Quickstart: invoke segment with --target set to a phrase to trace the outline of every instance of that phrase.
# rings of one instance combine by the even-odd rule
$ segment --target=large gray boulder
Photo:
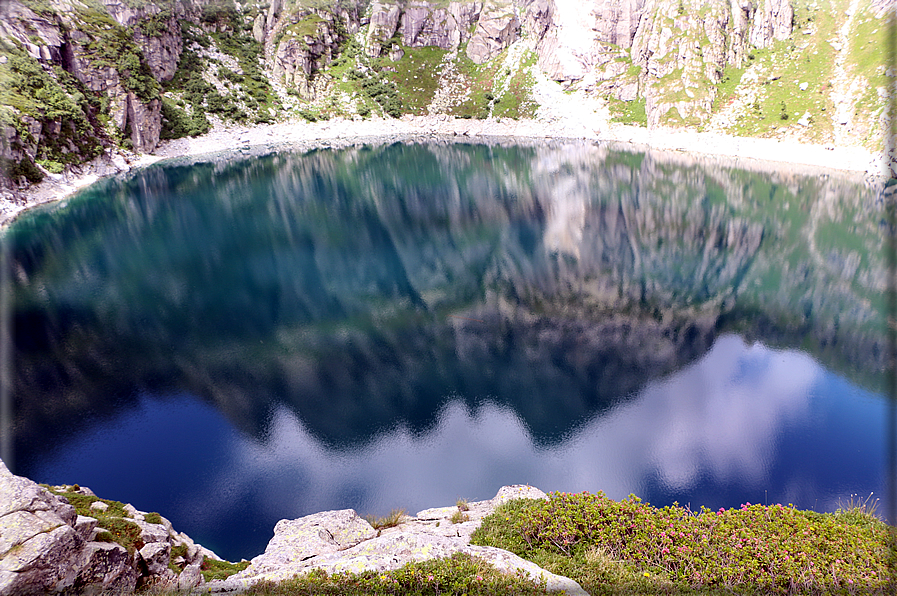
[[[309,560],[315,557],[344,550],[375,537],[378,533],[368,522],[358,516],[354,510],[348,509],[314,514],[293,520],[280,520],[274,528],[274,536],[266,547],[265,553],[253,559],[250,567],[239,574],[239,578],[260,577],[269,579],[290,577],[306,568]]]
[[[502,503],[519,498],[546,498],[545,493],[533,487],[519,485],[502,488],[492,500],[468,503],[463,509],[456,506],[425,509],[413,517],[407,517],[397,526],[376,531],[352,510],[334,511],[316,514],[293,520],[282,520],[275,526],[275,534],[264,554],[254,558],[247,569],[225,580],[209,582],[202,589],[214,592],[238,592],[260,581],[282,581],[313,570],[322,570],[329,573],[395,570],[409,563],[449,557],[460,552],[481,559],[507,573],[524,572],[536,581],[545,581],[549,589],[579,596],[587,594],[573,580],[552,574],[534,564],[502,549],[469,545],[470,536],[486,516]]]

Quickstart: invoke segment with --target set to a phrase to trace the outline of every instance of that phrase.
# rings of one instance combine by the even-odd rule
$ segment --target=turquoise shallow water
[[[879,237],[884,215],[874,190],[844,180],[728,169],[700,162],[573,144],[531,146],[400,144],[148,168],[127,179],[103,181],[59,208],[32,213],[11,227],[15,348],[15,471],[45,483],[78,482],[105,496],[161,512],[191,536],[231,560],[261,553],[278,519],[346,506],[377,514],[491,497],[502,484],[529,483],[547,490],[602,490],[616,499],[633,492],[659,506],[677,501],[716,508],[766,500],[831,511],[852,493],[883,495],[885,462],[884,288],[887,265]]]

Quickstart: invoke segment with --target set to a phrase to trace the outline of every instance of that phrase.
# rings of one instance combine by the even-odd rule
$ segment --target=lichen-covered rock
[[[199,563],[195,563],[186,566],[177,578],[177,588],[182,591],[189,590],[199,585],[204,581]]]
[[[133,523],[139,526],[144,544],[140,550],[131,553],[118,543],[94,541],[98,531],[98,519],[77,514],[74,507],[64,498],[56,495],[28,479],[13,475],[0,460],[0,596],[25,596],[70,591],[78,593],[115,593],[132,591],[139,585],[170,585],[176,578],[168,567],[172,546],[187,544],[188,561],[198,569],[204,557],[219,559],[214,553],[196,544],[185,535],[175,533],[169,521],[162,518],[162,524],[145,522],[146,514],[129,505],[124,506]],[[85,495],[94,495],[91,491],[82,487],[75,492]],[[74,487],[64,486],[56,489],[73,492]]]
[[[0,555],[0,571],[12,573],[3,577],[4,583],[0,585],[0,595],[43,594],[52,591],[59,591],[73,586],[78,575],[77,558],[82,551],[84,543],[70,525],[64,524],[48,530],[39,522],[29,528],[37,531],[29,537],[29,530],[17,532],[17,540],[13,545]],[[11,523],[22,524],[27,521],[19,516]],[[1,520],[8,523],[6,515]],[[5,534],[8,528],[2,528]]]
[[[167,569],[170,560],[171,546],[166,540],[161,542],[152,542],[144,545],[139,552],[142,559],[146,567],[147,573],[151,575],[160,575]]]
[[[367,54],[372,57],[380,56],[383,50],[389,48],[389,40],[398,33],[401,37],[403,45],[411,47],[421,47],[430,46],[448,50],[457,50],[461,44],[470,37],[470,28],[477,23],[483,6],[483,2],[451,2],[445,5],[424,0],[413,0],[404,5],[383,2],[376,0],[371,5],[371,16],[366,40]]]
[[[154,17],[159,21],[155,29],[143,28],[138,24],[147,17],[137,20],[138,25],[131,28],[134,40],[142,50],[146,63],[156,80],[161,81],[167,81],[172,79],[177,69],[177,64],[183,50],[183,41],[178,20],[171,12],[161,15],[157,13]],[[148,3],[146,9],[150,7],[158,8]]]
[[[398,5],[374,0],[370,8],[371,13],[366,40],[367,53],[371,57],[379,56],[384,45],[396,32],[402,12]]]
[[[433,46],[448,50],[456,50],[469,35],[468,30],[479,18],[483,4],[482,2],[450,2],[447,8],[442,8],[437,4],[423,0],[413,1],[405,7],[399,28],[405,46],[416,47]]]
[[[274,528],[274,536],[266,548],[265,553],[252,559],[251,573],[242,572],[248,576],[269,572],[275,569],[294,569],[293,574],[297,571],[296,566],[311,558],[319,555],[343,550],[376,536],[376,530],[366,521],[359,517],[354,510],[349,509],[314,514],[293,520],[280,520]]]
[[[770,46],[774,41],[786,39],[792,34],[794,11],[790,0],[758,0],[753,3],[756,9],[752,19],[752,25],[750,31],[750,43],[757,47],[764,48]]]
[[[76,587],[82,589],[92,586],[105,592],[116,592],[133,591],[136,586],[139,575],[136,565],[136,557],[129,554],[127,550],[120,545],[114,543],[100,542],[91,542],[86,544],[80,552],[72,567],[77,571]]]
[[[376,532],[351,510],[325,512],[290,521],[282,519],[275,528],[275,536],[269,544],[264,555],[255,558],[247,569],[225,580],[209,582],[205,587],[213,593],[240,591],[259,581],[283,581],[297,574],[317,570],[333,573],[395,570],[409,563],[449,557],[461,552],[482,559],[506,573],[524,572],[537,581],[545,580],[550,590],[581,596],[586,594],[578,584],[568,578],[555,575],[502,549],[469,545],[470,537],[484,517],[494,512],[496,507],[510,500],[522,498],[548,498],[540,489],[524,485],[504,486],[493,499],[465,504],[463,512],[458,506],[427,509],[393,527]],[[465,521],[454,523],[459,513]]]

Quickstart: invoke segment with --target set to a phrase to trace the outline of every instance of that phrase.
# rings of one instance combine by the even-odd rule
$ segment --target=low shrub
[[[671,586],[681,590],[712,589],[781,594],[804,593],[820,594],[883,589],[888,579],[888,526],[867,512],[855,511],[826,514],[797,510],[793,506],[744,504],[738,509],[712,511],[702,507],[698,512],[677,505],[656,509],[633,495],[618,503],[599,493],[553,493],[547,501],[523,500],[508,503],[486,518],[473,537],[473,543],[506,548],[557,573],[570,574],[588,590],[605,591],[611,581],[616,585],[629,583],[641,590],[664,590]]]
[[[462,523],[470,520],[469,516],[465,513],[459,508],[449,519],[450,522],[454,524]]]

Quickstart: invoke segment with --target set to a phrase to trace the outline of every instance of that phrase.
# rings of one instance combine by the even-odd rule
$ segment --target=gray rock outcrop
[[[481,64],[493,58],[517,39],[520,28],[520,22],[511,5],[494,4],[482,9],[475,30],[466,50],[467,55],[474,63]]]
[[[405,46],[414,47],[432,46],[447,50],[456,50],[462,42],[470,37],[469,29],[479,20],[483,2],[451,2],[445,7],[423,0],[413,0],[403,7],[375,0],[371,6],[370,24],[366,40],[368,56],[374,57],[379,56],[383,50],[390,47],[390,41],[397,33]]]
[[[752,16],[752,25],[750,31],[750,43],[757,47],[762,48],[770,46],[774,41],[787,39],[791,35],[794,13],[790,0],[761,0],[752,4],[757,10]],[[742,0],[737,4],[743,10],[752,3]]]
[[[235,592],[243,590],[259,581],[280,581],[314,570],[322,570],[330,573],[347,572],[358,573],[371,570],[382,572],[398,569],[409,563],[449,557],[457,553],[465,553],[484,560],[506,574],[521,571],[537,581],[544,580],[549,590],[564,591],[570,595],[584,596],[586,592],[574,581],[548,572],[534,564],[502,549],[469,545],[470,537],[484,517],[492,513],[498,505],[517,498],[546,498],[545,493],[533,487],[517,485],[502,487],[493,499],[469,504],[464,512],[457,506],[423,510],[413,517],[407,517],[397,526],[377,531],[352,510],[333,511],[315,514],[294,520],[282,520],[275,526],[275,533],[264,554],[254,558],[247,569],[225,580],[209,582],[203,588],[212,592]]]
[[[182,585],[192,588],[200,583],[199,566],[204,557],[219,559],[214,553],[196,544],[184,534],[176,533],[164,517],[159,524],[144,521],[146,514],[133,509],[131,521],[139,526],[142,545],[130,552],[124,547],[103,537],[96,518],[77,514],[74,507],[63,497],[56,495],[29,479],[13,475],[0,460],[0,596],[23,596],[62,592],[131,592],[138,586],[151,585],[174,587]],[[168,566],[173,546],[186,551],[189,564],[179,576]],[[87,488],[59,487],[86,495],[93,495]]]

